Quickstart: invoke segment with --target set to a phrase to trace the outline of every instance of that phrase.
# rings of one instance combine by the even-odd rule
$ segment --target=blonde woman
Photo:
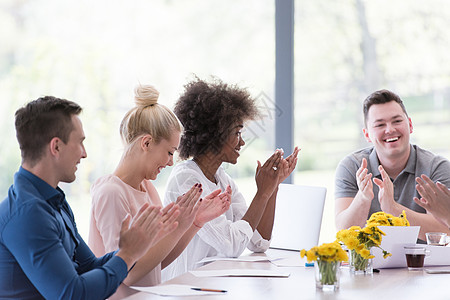
[[[120,126],[120,132],[125,148],[121,159],[113,174],[107,175],[97,180],[91,188],[92,204],[89,243],[94,253],[99,255],[118,248],[121,221],[128,214],[134,216],[140,206],[145,203],[161,206],[161,200],[151,180],[155,180],[162,169],[173,164],[173,154],[178,149],[182,127],[179,121],[172,111],[158,103],[159,92],[153,87],[148,85],[141,85],[135,88],[135,107],[128,112],[123,119]],[[120,298],[131,294],[131,290],[123,285],[149,286],[161,283],[161,269],[170,264],[184,249],[192,238],[204,224],[225,212],[229,208],[231,191],[215,190],[203,199],[199,199],[202,192],[202,186],[196,182],[185,194],[179,196],[175,204],[170,204],[163,209],[161,213],[167,213],[177,208],[180,212],[177,219],[178,227],[154,246],[138,261],[114,296]]]

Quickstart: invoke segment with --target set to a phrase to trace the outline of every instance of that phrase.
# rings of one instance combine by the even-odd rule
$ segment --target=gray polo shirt
[[[405,168],[397,177],[393,182],[394,188],[394,200],[398,203],[416,212],[425,213],[425,209],[415,203],[413,197],[420,197],[415,187],[416,184],[415,179],[423,174],[429,176],[434,182],[439,181],[450,188],[450,162],[445,158],[434,154],[415,145],[411,145],[410,157]],[[362,158],[366,158],[368,162],[368,172],[373,174],[373,177],[381,179],[381,175],[378,169],[379,163],[375,148],[372,146],[355,152],[344,158],[339,164],[336,170],[335,181],[335,198],[351,197],[355,197],[358,191],[356,177],[356,173],[361,165]],[[381,210],[378,198],[379,189],[377,185],[373,184],[374,195],[368,217],[373,213]]]

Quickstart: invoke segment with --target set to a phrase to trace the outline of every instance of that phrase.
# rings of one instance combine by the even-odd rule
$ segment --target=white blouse
[[[198,262],[207,257],[215,256],[232,257],[239,257],[246,248],[254,252],[264,252],[270,247],[270,241],[263,239],[257,231],[253,232],[250,224],[246,221],[241,219],[247,211],[247,206],[243,195],[239,192],[236,184],[226,172],[220,166],[215,175],[216,184],[207,179],[201,170],[194,161],[190,160],[179,164],[174,167],[168,180],[164,201],[164,205],[168,204],[176,201],[177,197],[185,193],[196,183],[201,183],[203,191],[202,196],[203,197],[220,188],[223,192],[229,184],[232,190],[232,196],[230,209],[222,215],[215,219],[205,224],[202,229],[198,232],[180,256],[171,264],[162,271],[162,280],[165,281],[201,266]]]

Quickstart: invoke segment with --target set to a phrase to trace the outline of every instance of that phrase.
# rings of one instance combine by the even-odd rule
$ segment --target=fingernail
[[[199,192],[200,192],[204,191],[200,188]]]

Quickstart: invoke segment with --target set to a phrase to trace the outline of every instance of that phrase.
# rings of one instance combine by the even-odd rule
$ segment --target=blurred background
[[[133,105],[133,87],[138,84],[153,84],[160,92],[159,102],[171,108],[183,90],[183,86],[195,76],[208,80],[213,76],[248,89],[255,98],[265,118],[248,124],[244,136],[247,141],[237,165],[224,167],[236,178],[241,191],[251,200],[256,190],[254,175],[257,160],[263,161],[275,150],[274,127],[275,114],[284,114],[275,106],[274,95],[275,71],[275,0],[189,0],[181,1],[169,0],[97,1],[0,0],[0,162],[0,197],[4,198],[20,163],[20,154],[14,131],[14,112],[25,103],[47,94],[75,101],[85,109],[81,117],[87,137],[85,144],[89,156],[81,162],[75,183],[61,185],[74,211],[80,232],[87,240],[90,203],[89,188],[95,179],[113,171],[121,156],[122,150],[118,127],[123,116]],[[398,93],[404,101],[414,127],[412,142],[443,156],[450,158],[450,68],[448,53],[450,46],[450,11],[446,0],[413,1],[409,0],[381,0],[375,1],[353,0],[296,0],[295,5],[295,92],[295,144],[302,148],[293,182],[306,185],[325,186],[328,190],[320,238],[323,242],[334,240],[334,172],[338,163],[346,154],[368,145],[362,134],[362,102],[367,95],[376,90],[386,88]],[[155,182],[161,196],[170,171],[167,167]]]

